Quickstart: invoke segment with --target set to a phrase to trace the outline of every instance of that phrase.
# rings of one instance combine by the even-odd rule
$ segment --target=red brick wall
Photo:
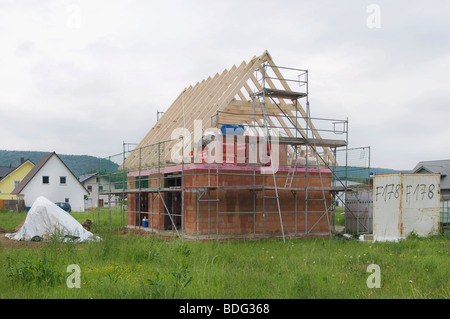
[[[264,176],[258,174],[254,178],[252,170],[221,170],[218,175],[219,191],[215,189],[217,176],[213,164],[210,173],[205,169],[195,169],[185,171],[184,184],[186,190],[195,190],[195,188],[209,186],[214,187],[209,192],[209,199],[215,200],[218,192],[218,211],[216,202],[210,200],[208,209],[208,202],[197,201],[197,192],[184,192],[184,233],[189,235],[222,234],[244,234],[281,233],[281,227],[276,198],[264,198],[265,213],[263,215],[263,193],[260,187],[257,191],[243,186],[262,185],[269,188],[274,186],[273,176],[269,174]],[[315,201],[310,199],[322,199],[322,190],[308,190],[308,214],[305,214],[305,190],[296,190],[296,196],[289,190],[278,190],[281,214],[285,233],[312,231],[317,232],[328,231],[328,223],[325,214],[325,206],[322,200]],[[149,227],[163,229],[165,209],[160,197],[157,193],[149,193],[148,197]],[[128,198],[128,225],[138,225],[135,205],[136,195],[130,194]],[[308,171],[308,187],[320,187],[321,183],[317,172]],[[301,177],[294,178],[291,188],[304,188],[306,180],[303,173],[298,172]],[[278,187],[284,187],[287,172],[283,171],[276,174],[277,178],[276,182]],[[325,187],[331,185],[331,174],[322,171],[322,182]],[[330,205],[331,197],[330,193],[325,191],[327,207]],[[275,196],[275,191],[266,189],[264,193],[268,196]],[[208,191],[202,195],[201,199],[208,200]],[[234,187],[240,188],[223,190],[219,187]],[[197,232],[197,223],[199,227]],[[164,192],[160,193],[164,196]]]

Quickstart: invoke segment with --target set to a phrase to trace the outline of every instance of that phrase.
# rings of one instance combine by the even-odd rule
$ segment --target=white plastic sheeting
[[[82,225],[68,213],[46,198],[41,196],[35,200],[35,201],[29,211],[22,227],[15,233],[6,234],[5,236],[13,240],[31,240],[37,238],[45,240],[56,236],[63,241],[72,241],[76,242],[93,241],[101,240],[101,238],[84,229]]]

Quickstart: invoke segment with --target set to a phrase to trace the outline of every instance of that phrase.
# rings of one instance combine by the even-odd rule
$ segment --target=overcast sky
[[[450,159],[450,1],[381,1],[221,0],[146,1],[142,0],[60,0],[0,0],[0,102],[1,134],[0,149],[17,150],[55,151],[61,154],[77,154],[104,157],[121,152],[123,141],[138,143],[156,122],[157,110],[165,111],[185,87],[268,51],[278,65],[308,69],[310,73],[310,90],[311,116],[349,119],[349,147],[371,146],[371,167],[411,169],[421,160]]]

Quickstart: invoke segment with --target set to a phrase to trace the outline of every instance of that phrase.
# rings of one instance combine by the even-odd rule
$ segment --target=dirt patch
[[[42,242],[21,241],[12,240],[6,237],[4,233],[0,233],[0,251],[3,249],[11,249],[32,248],[36,248],[41,247],[42,243]],[[9,233],[10,231],[6,232]]]

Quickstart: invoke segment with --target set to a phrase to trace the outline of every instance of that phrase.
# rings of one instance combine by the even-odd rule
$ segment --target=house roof
[[[279,130],[279,136],[295,137],[290,123],[296,122],[298,126],[296,110],[305,118],[307,113],[300,103],[294,104],[293,100],[307,95],[292,91],[287,81],[281,74],[280,68],[276,66],[269,52],[265,51],[262,55],[253,57],[248,63],[244,61],[238,66],[234,66],[229,70],[225,69],[221,74],[217,74],[183,90],[177,98],[126,159],[124,163],[120,168],[129,170],[157,165],[159,161],[170,162],[170,148],[180,141],[172,139],[172,133],[178,128],[186,128],[191,134],[201,129],[202,135],[204,129],[217,126],[219,124],[245,125],[251,129],[253,134],[263,126],[263,118],[267,117],[268,125]],[[260,107],[255,111],[255,92],[261,92],[267,88],[267,99],[264,112]],[[266,83],[269,88],[261,87],[261,80],[256,77],[257,69],[271,74]],[[326,159],[334,158],[328,147],[324,147]],[[162,154],[158,147],[160,142],[169,150]],[[321,138],[318,132],[312,124],[311,128],[315,138]],[[270,102],[268,96],[272,94],[271,98],[275,97],[277,103]],[[300,133],[304,135],[305,131],[300,128]],[[276,92],[289,93],[281,95]]]
[[[10,174],[12,172],[15,170],[15,167],[12,167],[0,166],[0,181]]]
[[[91,178],[99,175],[99,173],[98,172],[94,172],[96,173],[87,174],[79,176],[78,179],[81,182],[79,183],[83,183]]]
[[[56,156],[63,164],[78,182],[78,179],[61,159],[55,152],[52,152],[42,157],[38,162],[25,177],[19,184],[12,192],[12,194],[20,194],[26,186],[34,177],[48,161],[52,156]],[[84,189],[84,187],[80,182],[80,184]]]
[[[20,193],[23,189],[37,173],[45,164],[53,154],[57,154],[55,153],[49,153],[41,158],[38,162],[19,184],[12,192],[12,194],[20,194]]]
[[[10,167],[0,166],[0,181],[4,179],[22,166],[26,163],[28,162],[34,165],[34,164],[31,160],[27,159],[19,165],[15,167]]]
[[[426,172],[431,173],[441,173],[441,189],[450,189],[450,176],[449,178],[450,170],[450,160],[434,160],[432,161],[422,161],[417,164],[412,171],[414,173]]]

